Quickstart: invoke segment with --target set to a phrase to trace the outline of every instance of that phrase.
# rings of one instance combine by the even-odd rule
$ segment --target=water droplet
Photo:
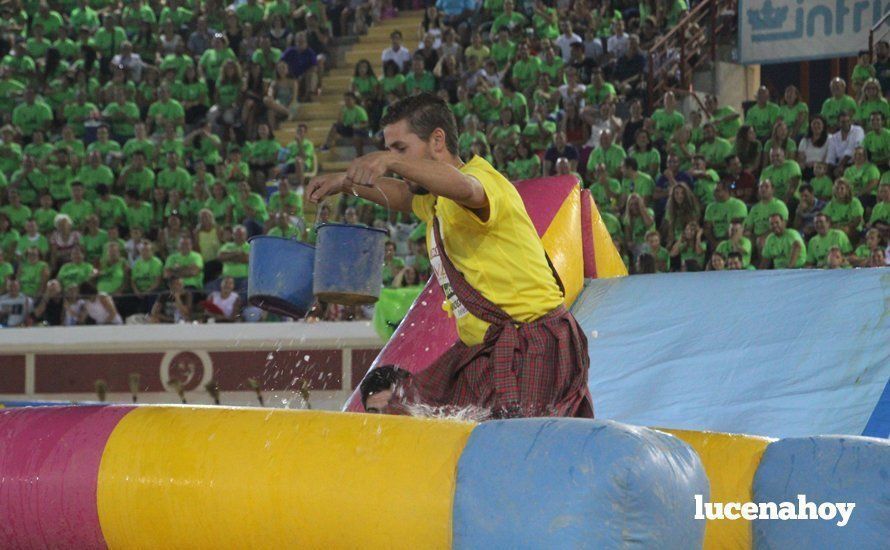
[[[274,357],[273,353],[270,352],[266,357],[267,361],[272,361]]]
[[[596,338],[598,338],[598,331],[596,330],[592,330],[591,333],[591,337],[595,339]]]
[[[303,356],[303,360],[308,361],[310,360],[310,355],[307,354]]]
[[[421,302],[422,307],[423,306],[427,306],[427,300],[426,302],[425,300]]]

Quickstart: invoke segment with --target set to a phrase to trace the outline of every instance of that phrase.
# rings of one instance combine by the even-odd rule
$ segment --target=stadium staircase
[[[283,146],[290,142],[299,123],[307,123],[309,127],[308,136],[316,146],[320,173],[333,172],[345,170],[349,163],[355,156],[355,149],[351,144],[332,148],[325,152],[318,150],[323,144],[331,126],[337,119],[343,101],[342,96],[349,88],[355,65],[361,58],[370,61],[378,77],[382,76],[381,52],[390,45],[390,33],[400,29],[405,37],[403,43],[409,50],[413,50],[416,42],[416,30],[423,19],[423,10],[400,12],[398,17],[374,25],[352,45],[337,47],[338,64],[322,80],[322,94],[310,103],[305,103],[298,106],[295,120],[282,123],[274,135]]]

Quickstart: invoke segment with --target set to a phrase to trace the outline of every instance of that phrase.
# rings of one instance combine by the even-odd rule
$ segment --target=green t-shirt
[[[474,96],[472,103],[476,111],[477,116],[483,121],[493,123],[499,120],[500,116],[501,102],[503,98],[503,94],[501,88],[493,88],[484,93],[479,93]]]
[[[785,122],[789,129],[791,131],[796,123],[798,117],[802,115],[803,119],[800,128],[800,132],[806,132],[809,124],[809,108],[807,103],[799,100],[794,106],[782,105],[779,111],[779,117]]]
[[[199,65],[203,68],[206,79],[213,80],[214,82],[218,79],[222,65],[227,59],[238,60],[231,48],[227,48],[220,53],[213,48],[209,48],[200,56]]]
[[[272,236],[280,237],[288,239],[298,240],[302,240],[302,233],[299,228],[292,225],[289,225],[286,230],[282,231],[278,226],[274,227],[267,232],[267,235]]]
[[[76,201],[72,199],[61,206],[61,213],[68,215],[71,219],[73,227],[80,227],[88,216],[94,213],[93,204],[86,200]]]
[[[31,105],[24,103],[19,104],[13,111],[12,116],[12,122],[21,129],[22,133],[29,137],[35,131],[44,127],[52,121],[53,117],[52,109],[43,101],[37,100]]]
[[[821,113],[826,119],[829,126],[836,126],[838,123],[838,117],[841,112],[848,112],[851,116],[855,116],[857,109],[856,101],[848,95],[844,95],[841,99],[830,97],[824,101],[821,109]]]
[[[284,211],[286,210],[294,213],[299,216],[302,216],[303,208],[303,196],[294,192],[290,192],[282,199],[281,193],[277,191],[272,194],[269,200],[268,208],[274,212]]]
[[[49,233],[53,231],[55,218],[58,214],[58,212],[51,208],[43,209],[45,208],[39,208],[34,210],[32,214],[38,227],[38,230],[42,233]]]
[[[299,153],[302,153],[302,157],[304,161],[305,168],[305,172],[312,173],[315,167],[315,155],[314,144],[308,139],[304,139],[301,143],[291,142],[287,148],[287,159],[291,161],[295,160]]]
[[[192,251],[187,256],[183,256],[179,251],[169,255],[164,265],[164,269],[174,269],[183,267],[196,266],[203,268],[204,264],[202,257],[198,252]],[[196,276],[182,278],[185,287],[203,288],[203,271],[199,270]]]
[[[752,253],[752,243],[747,237],[741,237],[737,247],[733,246],[732,240],[725,240],[719,243],[716,249],[717,253],[721,254],[724,258],[728,258],[728,255],[733,252],[739,252],[742,256],[742,266],[745,270],[749,267]]]
[[[849,203],[845,204],[839,202],[833,199],[828,202],[823,209],[822,212],[831,219],[833,226],[845,226],[850,224],[857,218],[861,219],[864,214],[864,209],[859,199],[854,197]],[[860,222],[856,229],[861,229],[862,223]]]
[[[374,76],[368,75],[363,77],[359,76],[354,76],[351,81],[354,89],[360,96],[364,97],[373,95],[379,84],[378,79]]]
[[[100,225],[103,229],[109,229],[117,224],[119,219],[122,222],[126,214],[126,202],[119,196],[111,194],[105,199],[99,198],[93,202],[97,216],[99,217]]]
[[[0,250],[2,250],[6,253],[10,253],[14,252],[20,238],[20,233],[15,229],[11,229],[4,233],[0,233]]]
[[[716,123],[716,128],[720,137],[730,140],[735,138],[739,129],[741,126],[741,117],[737,116],[731,120],[718,123]],[[713,119],[719,120],[731,115],[738,114],[736,110],[730,106],[722,106],[717,109],[713,115]]]
[[[227,214],[234,206],[234,201],[229,195],[225,195],[222,199],[218,200],[213,197],[207,199],[204,204],[204,208],[208,209],[213,213],[215,221],[218,223],[224,222]]]
[[[23,230],[26,222],[31,218],[32,211],[29,207],[21,203],[17,208],[11,205],[0,207],[0,212],[4,213],[9,217],[12,227],[18,230]]]
[[[261,164],[270,164],[276,161],[280,147],[279,143],[273,139],[259,140],[248,144],[248,157],[252,163]]]
[[[264,224],[269,218],[265,202],[259,194],[255,193],[250,193],[245,204],[240,197],[236,200],[233,213],[236,221],[241,221],[248,218],[247,206],[253,210],[253,219]]]
[[[645,224],[642,216],[634,217],[632,221],[626,216],[622,219],[622,224],[625,228],[630,227],[631,235],[631,240],[636,244],[641,244],[645,242],[645,234],[649,231],[655,229],[655,216],[652,208],[647,208],[648,216],[654,221],[649,225]]]
[[[600,145],[590,153],[587,164],[587,169],[589,173],[593,172],[598,164],[605,164],[608,174],[613,177],[617,176],[626,156],[624,149],[619,145],[613,143],[608,150],[603,150]]]
[[[646,199],[650,199],[654,191],[655,185],[654,179],[649,175],[638,170],[635,178],[624,178],[622,181],[622,193],[628,195],[631,193],[636,193]]]
[[[367,113],[363,107],[355,105],[351,108],[344,106],[341,111],[342,122],[344,126],[351,127],[355,127],[359,125],[366,125],[368,121],[368,117]]]
[[[723,164],[728,156],[732,154],[732,144],[727,140],[717,136],[712,143],[702,142],[698,148],[698,153],[704,157],[708,165],[713,166],[718,166]]]
[[[784,198],[788,195],[789,187],[793,179],[801,177],[801,170],[799,164],[793,160],[785,160],[781,166],[776,167],[771,164],[765,167],[761,172],[760,181],[768,179],[772,182],[775,192],[776,197]]]
[[[128,171],[124,180],[124,185],[125,189],[135,189],[143,197],[147,197],[153,189],[155,184],[155,172],[146,166],[139,171],[133,170]]]
[[[248,277],[248,266],[247,262],[223,262],[223,268],[222,273],[223,277],[244,278]],[[239,245],[233,242],[229,242],[222,245],[219,250],[220,254],[235,252],[249,253],[250,245],[246,242]]]
[[[890,120],[890,105],[885,98],[880,98],[870,101],[862,101],[858,107],[855,116],[855,120],[864,126],[868,124],[871,114],[875,112],[881,113],[884,117],[885,122]]]
[[[865,194],[865,187],[872,181],[879,181],[881,177],[880,171],[872,162],[868,162],[860,167],[853,164],[848,167],[844,173],[844,178],[851,184],[854,195],[859,196]],[[877,184],[868,194],[872,195],[876,194]]]
[[[113,264],[108,265],[104,265],[100,268],[97,283],[97,289],[101,292],[112,294],[122,290],[125,281],[126,269],[126,263],[124,259],[120,259]]]
[[[112,131],[118,135],[127,138],[131,138],[134,134],[134,122],[123,119],[117,119],[114,117],[124,116],[139,120],[140,116],[139,108],[133,101],[128,101],[122,104],[115,102],[109,104],[102,112],[103,116],[111,119],[112,127]]]
[[[639,171],[643,172],[652,177],[657,176],[660,169],[661,161],[661,156],[658,150],[651,147],[648,151],[641,152],[634,150],[629,155],[637,161]]]
[[[890,224],[890,202],[879,202],[874,206],[868,222],[871,226],[878,222]]]
[[[536,155],[532,155],[526,159],[516,159],[509,162],[507,171],[514,176],[515,180],[525,180],[540,177],[541,171],[541,163],[540,158]]]
[[[48,240],[45,236],[38,233],[35,239],[31,239],[27,234],[22,234],[19,239],[16,249],[16,254],[23,256],[28,249],[36,246],[43,256],[48,255],[50,249]]]
[[[154,102],[149,108],[148,113],[148,117],[153,119],[159,116],[163,123],[175,123],[184,118],[185,112],[181,103],[172,98],[166,102],[158,101]]]
[[[397,74],[390,77],[384,76],[380,81],[382,89],[385,95],[391,92],[399,90],[405,83],[405,76],[402,74]]]
[[[108,241],[108,236],[106,231],[101,229],[94,235],[90,235],[85,232],[81,235],[81,244],[83,245],[85,254],[86,260],[91,262],[100,259],[105,245]]]
[[[67,289],[71,285],[79,285],[89,280],[93,272],[93,266],[87,262],[73,263],[75,262],[68,262],[61,267],[58,273],[57,278],[62,285],[63,289]]]
[[[863,145],[868,152],[870,161],[877,164],[883,164],[890,161],[890,131],[886,128],[882,128],[880,132],[876,132],[872,131],[866,134]]]
[[[163,262],[154,255],[151,259],[147,261],[140,257],[134,263],[131,269],[131,279],[133,287],[140,292],[146,292],[150,290],[155,281],[163,275]]]
[[[413,72],[407,75],[405,81],[406,88],[410,94],[415,89],[419,89],[426,92],[433,92],[436,88],[436,80],[433,74],[428,71],[423,71],[419,76]]]
[[[780,109],[778,105],[772,102],[767,102],[766,106],[760,107],[757,103],[749,108],[745,117],[746,124],[752,126],[758,139],[763,140],[767,139],[770,135],[774,125],[780,115]]]
[[[678,128],[682,127],[685,123],[685,117],[678,111],[669,114],[665,109],[661,108],[655,111],[651,117],[655,124],[655,132],[657,136],[664,140],[669,139]]]
[[[524,27],[527,23],[527,18],[519,12],[514,11],[509,17],[506,13],[502,13],[495,18],[492,24],[491,31],[492,35],[497,35],[501,27],[506,27],[511,30],[518,27]]]
[[[739,220],[743,221],[747,218],[748,212],[746,204],[742,201],[733,197],[729,197],[725,202],[713,202],[708,205],[705,211],[704,221],[713,224],[714,234],[718,239],[724,239],[728,237],[729,226],[733,220]]]
[[[33,264],[26,261],[19,263],[18,270],[18,278],[20,282],[22,292],[31,297],[36,297],[40,290],[40,286],[42,279],[43,273],[49,271],[49,265],[45,262],[39,260]]]
[[[609,191],[614,195],[618,195],[622,193],[622,183],[614,178],[608,177],[605,184],[601,182],[599,178],[595,178],[588,187],[595,202],[601,211],[614,211],[615,205],[610,198]],[[627,180],[624,180],[629,184],[632,183]]]
[[[770,231],[769,222],[770,215],[779,214],[787,221],[789,213],[786,204],[779,199],[774,197],[770,202],[766,203],[759,201],[751,208],[745,222],[745,226],[748,230],[752,231],[755,236],[762,236]]]
[[[825,200],[826,201],[830,199],[832,195],[833,181],[830,176],[825,175],[823,176],[814,177],[810,182],[810,184],[813,188],[815,196],[821,200]]]
[[[806,245],[798,232],[794,229],[786,228],[784,232],[781,236],[771,233],[766,238],[763,249],[763,257],[772,260],[774,269],[798,268],[804,266],[807,256],[807,250]],[[800,244],[800,250],[796,262],[792,265],[790,264],[792,255],[792,248],[795,243]]]
[[[153,210],[151,204],[147,202],[140,202],[134,206],[127,205],[125,215],[126,223],[128,228],[139,227],[146,233],[150,232],[153,218]]]
[[[518,60],[513,63],[512,74],[516,79],[521,90],[527,90],[536,84],[543,63],[539,57],[530,57],[526,60]]]
[[[614,239],[622,240],[623,236],[623,230],[619,218],[613,214],[608,212],[601,212],[601,217],[606,228],[610,236]]]
[[[249,5],[251,4],[243,3],[234,11],[241,22],[248,22],[255,26],[263,21],[265,13],[264,7],[259,4]]]
[[[189,195],[191,190],[191,177],[187,170],[178,165],[175,169],[171,169],[167,167],[157,173],[157,186],[169,191],[176,188],[184,196]]]
[[[7,262],[0,262],[0,286],[3,286],[8,278],[14,274],[14,269],[11,263]]]
[[[87,197],[95,197],[96,187],[100,184],[108,185],[109,187],[113,185],[115,179],[112,170],[107,166],[101,165],[94,169],[88,165],[84,165],[78,170],[76,179],[84,184],[84,186],[87,191]]]
[[[515,42],[508,40],[506,44],[503,44],[499,41],[494,42],[490,48],[491,57],[495,62],[498,69],[503,70],[516,54],[517,47]]]
[[[814,235],[810,240],[807,246],[807,263],[819,267],[824,267],[830,248],[837,246],[843,254],[849,254],[853,249],[848,237],[843,231],[836,229],[829,229],[827,234],[824,237],[818,234]]]

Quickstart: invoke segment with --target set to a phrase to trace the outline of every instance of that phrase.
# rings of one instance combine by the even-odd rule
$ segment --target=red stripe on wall
[[[263,390],[297,390],[302,387],[304,381],[308,381],[310,390],[342,390],[342,350],[287,350],[273,352],[253,351],[225,352],[211,352],[210,356],[213,363],[214,375],[222,391],[246,391],[250,389],[247,380],[252,378],[260,382]]]
[[[351,375],[352,387],[349,389],[355,389],[359,384],[380,352],[380,349],[365,349],[361,350],[352,350],[352,362]]]
[[[94,393],[96,380],[105,380],[109,392],[129,392],[129,375],[137,372],[140,376],[140,391],[158,392],[165,391],[161,382],[159,369],[163,353],[133,353],[117,354],[35,354],[35,393]]]
[[[0,393],[11,394],[20,394],[25,392],[25,355],[0,355]]]

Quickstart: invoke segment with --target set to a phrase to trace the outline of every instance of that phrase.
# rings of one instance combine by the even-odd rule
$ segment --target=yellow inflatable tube
[[[109,438],[99,468],[97,496],[100,525],[109,548],[208,548],[223,539],[229,548],[451,548],[453,499],[457,463],[474,424],[443,421],[430,430],[430,420],[302,411],[188,407],[137,407],[122,419]]]

